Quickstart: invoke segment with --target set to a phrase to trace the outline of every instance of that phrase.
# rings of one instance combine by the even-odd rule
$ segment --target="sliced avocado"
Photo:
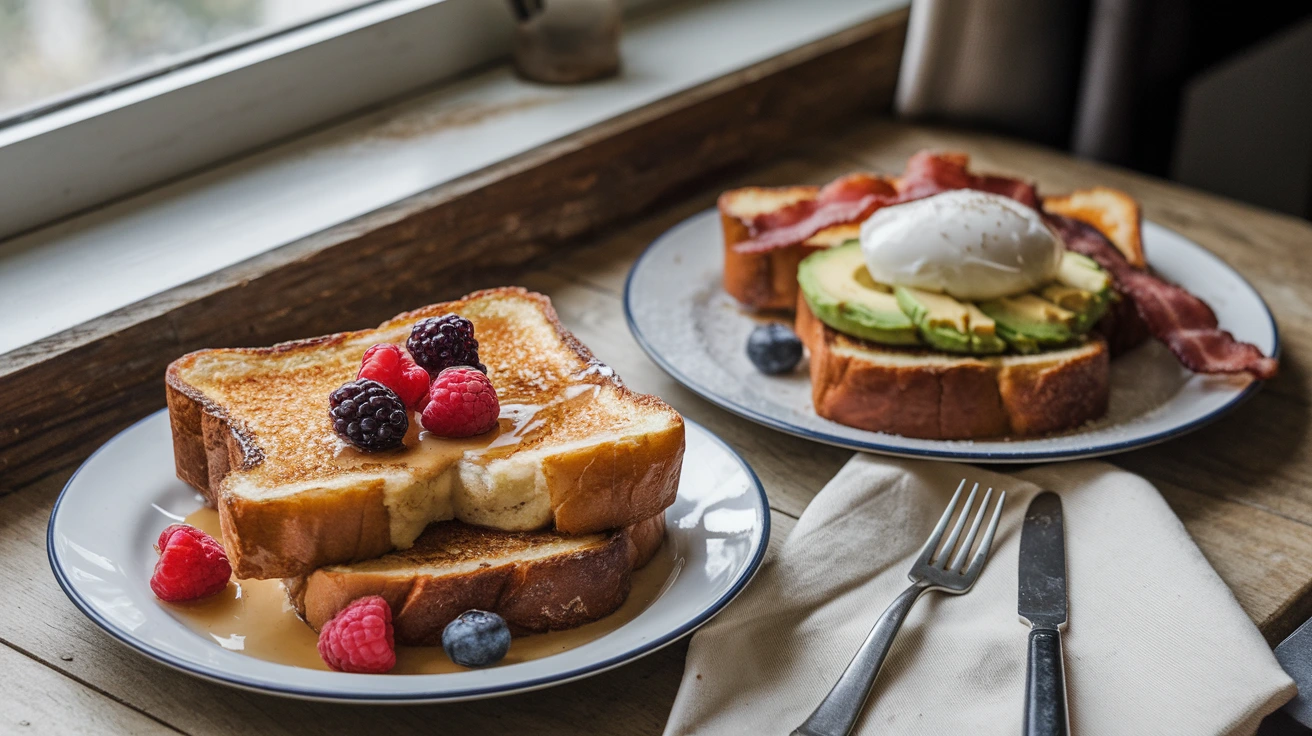
[[[977,354],[999,353],[1006,349],[1006,344],[997,336],[995,322],[972,304],[961,302],[949,296],[906,287],[895,287],[894,292],[898,304],[919,328],[922,338],[930,345],[941,350],[960,353]]]
[[[1064,254],[1058,270],[1057,281],[1041,289],[1039,293],[1042,297],[1076,314],[1073,329],[1078,333],[1084,333],[1091,329],[1104,315],[1113,296],[1110,276],[1092,258],[1068,251]]]
[[[965,303],[969,316],[969,325],[971,330],[972,346],[972,352],[979,354],[987,354],[1000,353],[1006,350],[1007,344],[997,332],[996,321],[989,317],[973,303]]]
[[[799,285],[804,298],[811,310],[820,321],[838,331],[856,337],[891,345],[913,345],[921,343],[916,325],[900,309],[896,299],[888,288],[874,282],[869,276],[858,242],[852,241],[840,246],[816,252],[802,261],[798,270]]]
[[[1082,334],[1088,331],[1100,320],[1107,310],[1110,300],[1109,296],[1101,296],[1094,292],[1059,283],[1052,283],[1039,290],[1039,296],[1075,314],[1075,321],[1072,326],[1076,333]]]
[[[1098,295],[1104,295],[1111,289],[1111,280],[1109,274],[1100,267],[1093,259],[1078,253],[1066,251],[1063,255],[1058,267],[1057,281],[1062,284],[1094,293]]]
[[[1079,333],[1074,329],[1078,319],[1075,313],[1033,294],[1025,294],[1017,296],[979,302],[978,307],[996,322],[998,334],[1018,351],[1023,353],[1036,352],[1043,347],[1066,344]]]

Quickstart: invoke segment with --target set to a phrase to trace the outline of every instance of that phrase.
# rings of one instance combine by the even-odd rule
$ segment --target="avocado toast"
[[[1185,290],[1159,279],[1145,268],[1139,204],[1122,192],[1099,186],[1056,197],[1040,197],[1032,183],[968,171],[966,154],[922,151],[911,158],[901,178],[852,173],[823,187],[749,188],[725,192],[719,200],[725,252],[724,289],[749,310],[795,309],[797,335],[810,353],[813,407],[820,416],[857,428],[929,439],[972,439],[1032,436],[1073,429],[1106,413],[1110,392],[1110,360],[1155,335],[1192,371],[1212,373],[1245,373],[1260,379],[1274,375],[1275,361],[1220,329],[1211,308]],[[796,262],[796,281],[789,284],[782,272]]]

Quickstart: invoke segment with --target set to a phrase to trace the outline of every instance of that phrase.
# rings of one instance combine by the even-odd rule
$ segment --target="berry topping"
[[[446,626],[442,635],[443,648],[452,661],[464,667],[484,667],[500,661],[506,654],[511,643],[511,635],[505,620],[497,614],[479,610],[471,610],[462,614]]]
[[[159,599],[172,602],[191,600],[213,595],[225,589],[231,575],[231,568],[223,547],[213,538],[197,528],[182,524],[172,524],[162,532],[156,545],[160,555],[150,581],[151,589]]]
[[[756,327],[750,334],[747,345],[747,356],[760,372],[773,375],[786,373],[793,370],[803,355],[802,343],[792,329],[780,323],[772,323]]]
[[[372,346],[365,352],[357,378],[373,380],[392,390],[408,408],[417,411],[422,409],[429,389],[430,377],[425,369],[415,364],[409,355],[398,345],[382,343]]]
[[[323,660],[333,671],[370,674],[383,674],[395,667],[396,660],[392,614],[387,602],[380,596],[375,595],[357,599],[339,612],[321,628],[317,648]]]
[[[486,375],[470,367],[461,366],[444,370],[433,379],[426,405],[422,413],[422,426],[431,433],[443,437],[467,437],[485,433],[496,427],[500,411],[499,403],[494,387]]]
[[[407,341],[407,347],[415,362],[435,376],[444,369],[457,366],[469,366],[486,374],[487,368],[478,361],[478,343],[474,336],[473,324],[468,320],[455,314],[447,314],[442,316],[424,319],[415,324]]]
[[[335,431],[342,439],[363,450],[377,451],[400,447],[409,426],[409,415],[405,405],[395,392],[377,381],[361,379],[344,384],[330,394],[330,408],[329,417]]]

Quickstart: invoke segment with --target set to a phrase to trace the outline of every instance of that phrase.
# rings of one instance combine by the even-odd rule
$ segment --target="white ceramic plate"
[[[201,506],[196,492],[175,477],[168,415],[162,410],[123,431],[94,454],[70,480],[55,505],[48,531],[48,554],[56,578],[74,604],[112,636],[149,657],[186,672],[237,687],[306,699],[358,702],[432,702],[474,699],[542,688],[595,674],[648,654],[692,632],[732,600],[749,581],[762,560],[769,536],[769,512],[764,491],[752,470],[732,449],[700,426],[688,421],[684,470],[676,501],[667,511],[667,549],[674,557],[674,567],[661,593],[637,617],[597,639],[570,650],[541,659],[457,673],[421,675],[361,675],[312,670],[270,662],[225,649],[191,629],[153,597],[148,582],[157,555],[151,546],[164,527]]]
[[[721,288],[723,247],[718,212],[709,209],[682,222],[655,240],[633,266],[626,285],[625,310],[631,332],[653,360],[677,380],[706,399],[734,413],[786,433],[834,445],[884,454],[995,463],[1075,459],[1116,453],[1157,443],[1199,428],[1232,409],[1258,389],[1261,383],[1238,377],[1196,375],[1182,368],[1165,347],[1153,340],[1112,362],[1112,400],[1107,416],[1072,432],[1035,439],[986,441],[923,440],[852,428],[820,417],[814,412],[805,365],[786,377],[769,377],[756,371],[745,355],[746,336],[764,319],[747,313]],[[1142,226],[1145,249],[1153,269],[1206,301],[1218,314],[1220,326],[1272,356],[1279,352],[1275,320],[1259,295],[1238,273],[1201,246],[1166,228],[1147,222]]]

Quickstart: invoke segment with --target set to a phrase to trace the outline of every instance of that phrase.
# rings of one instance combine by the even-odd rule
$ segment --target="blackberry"
[[[330,394],[330,420],[337,435],[347,442],[363,450],[376,451],[392,449],[400,446],[409,427],[409,415],[404,404],[395,392],[378,382],[366,378],[345,383]]]
[[[803,354],[802,344],[796,334],[785,325],[776,323],[757,326],[750,335],[747,345],[748,357],[758,370],[766,374],[775,375],[791,372],[801,359]]]
[[[455,314],[448,314],[422,320],[415,325],[407,341],[407,347],[415,362],[427,370],[434,377],[444,369],[457,366],[470,366],[486,374],[487,368],[478,361],[478,343],[474,336],[473,326],[470,321]]]

